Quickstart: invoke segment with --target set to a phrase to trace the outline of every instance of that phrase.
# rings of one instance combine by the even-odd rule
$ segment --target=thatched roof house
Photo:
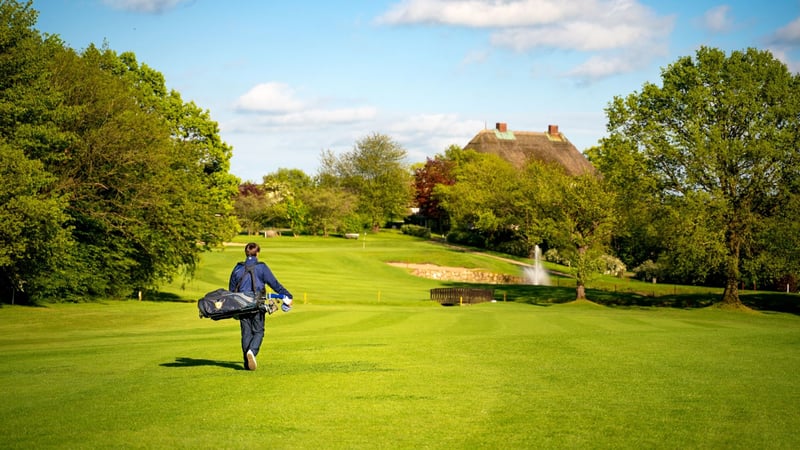
[[[474,150],[478,152],[496,154],[521,169],[532,158],[546,162],[555,162],[564,167],[569,174],[578,175],[590,172],[594,172],[594,168],[584,155],[559,132],[557,125],[548,125],[548,132],[508,131],[506,123],[497,123],[495,129],[485,129],[479,132],[464,148]]]

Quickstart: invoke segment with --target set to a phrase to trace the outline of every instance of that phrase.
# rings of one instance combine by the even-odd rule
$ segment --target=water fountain
[[[536,245],[533,252],[534,265],[525,267],[523,270],[523,278],[527,284],[539,285],[543,285],[547,286],[550,285],[550,281],[548,273],[544,268],[541,259],[541,251],[540,246]]]

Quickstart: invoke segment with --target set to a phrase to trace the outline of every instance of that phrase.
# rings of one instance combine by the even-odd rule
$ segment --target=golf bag
[[[242,280],[240,278],[234,292],[224,289],[220,289],[207,293],[203,298],[199,299],[197,304],[200,318],[210,318],[215,321],[218,320],[231,318],[238,319],[240,315],[250,314],[260,310],[270,314],[277,308],[271,299],[267,304],[264,298],[254,298],[239,292]],[[242,279],[249,273],[251,280],[251,286],[255,286],[255,277],[252,267],[246,269],[246,273],[242,275]]]
[[[232,318],[238,319],[239,316],[256,312],[260,310],[267,312],[271,312],[263,299],[256,299],[238,292],[233,292],[223,289],[218,289],[208,293],[204,297],[198,300],[199,318],[209,318],[213,320],[218,320]]]

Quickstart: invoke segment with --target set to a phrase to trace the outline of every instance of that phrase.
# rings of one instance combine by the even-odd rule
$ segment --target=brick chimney
[[[507,132],[507,123],[502,122],[498,122],[497,124],[496,122],[496,130],[500,132]]]
[[[548,134],[552,136],[558,136],[559,134],[558,125],[552,125],[552,124],[548,126]]]

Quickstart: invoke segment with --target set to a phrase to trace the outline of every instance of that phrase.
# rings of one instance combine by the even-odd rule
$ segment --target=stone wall
[[[488,272],[478,269],[472,269],[421,264],[391,263],[391,265],[408,268],[413,275],[429,279],[445,281],[453,281],[490,284],[519,284],[523,282],[522,277]]]

